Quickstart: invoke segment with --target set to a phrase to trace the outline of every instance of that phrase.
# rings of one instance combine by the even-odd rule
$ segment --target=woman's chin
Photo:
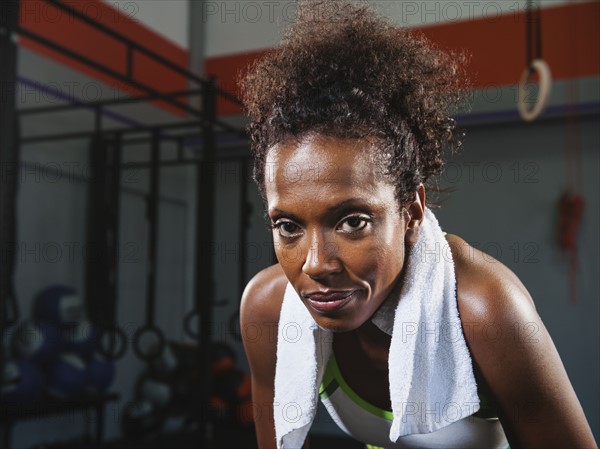
[[[336,333],[347,332],[353,331],[360,327],[363,323],[359,322],[355,323],[351,320],[347,319],[335,319],[320,317],[314,317],[316,323],[321,329],[332,332]]]

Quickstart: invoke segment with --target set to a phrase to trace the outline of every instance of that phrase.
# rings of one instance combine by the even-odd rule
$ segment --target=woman
[[[321,398],[340,427],[365,443],[389,447],[582,447],[596,447],[585,417],[554,346],[539,317],[527,290],[508,268],[471,247],[457,235],[445,235],[451,254],[453,304],[463,329],[457,344],[466,343],[469,375],[475,380],[478,403],[473,412],[420,431],[386,432],[400,421],[416,409],[398,410],[393,391],[404,386],[391,383],[395,350],[390,350],[396,328],[386,331],[375,319],[390,303],[401,304],[408,301],[403,294],[419,271],[408,271],[408,261],[434,217],[429,211],[425,186],[443,169],[442,151],[458,149],[461,138],[448,114],[458,105],[465,89],[460,55],[442,53],[422,38],[412,36],[362,8],[339,2],[305,3],[282,45],[258,62],[243,79],[244,100],[252,121],[250,129],[255,155],[255,179],[264,200],[279,263],[258,273],[246,287],[241,306],[241,321],[244,343],[252,373],[254,410],[259,448],[293,446],[277,430],[276,378],[283,362],[277,360],[295,347],[283,344],[281,319],[287,294],[318,327],[333,336],[328,354],[322,362],[300,349],[294,356],[303,364],[315,364]],[[354,398],[346,403],[360,419],[353,421],[339,401]],[[302,389],[302,377],[281,388]],[[417,353],[415,357],[436,363],[432,354]],[[417,370],[409,381],[418,383],[425,374]],[[334,400],[329,390],[343,384]],[[426,305],[428,290],[422,287],[422,305]],[[422,397],[445,392],[424,391]],[[452,385],[462,389],[460,378]],[[490,339],[490,323],[495,337]],[[444,372],[436,374],[444,382]]]

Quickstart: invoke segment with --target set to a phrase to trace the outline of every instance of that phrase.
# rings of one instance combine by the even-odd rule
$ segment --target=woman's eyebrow
[[[271,217],[275,218],[284,217],[289,218],[299,223],[303,221],[296,214],[277,208],[272,208],[268,210],[268,216]]]
[[[327,213],[338,213],[350,209],[354,207],[367,207],[372,209],[374,205],[369,201],[365,199],[361,198],[349,198],[331,206],[327,208]],[[274,207],[268,210],[268,215],[275,217],[280,216],[284,216],[289,218],[300,223],[303,221],[300,217],[293,213]]]
[[[328,208],[328,212],[338,212],[349,209],[355,207],[365,207],[372,208],[373,206],[372,202],[367,200],[363,198],[350,198],[334,205]]]

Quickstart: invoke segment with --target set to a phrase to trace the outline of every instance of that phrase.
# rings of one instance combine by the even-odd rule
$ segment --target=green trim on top
[[[352,389],[346,382],[339,370],[334,354],[332,354],[327,364],[324,376],[324,380],[320,387],[319,391],[320,395],[328,389],[329,384],[333,381],[337,381],[337,382],[347,396],[360,407],[373,414],[389,421],[393,421],[393,415],[392,411],[379,408],[361,398]],[[326,399],[331,393],[330,393],[323,399]]]
[[[329,364],[330,362],[327,363],[323,379],[319,389],[319,395],[322,395],[324,392],[335,378],[334,372],[331,370]],[[332,357],[333,359],[333,354],[330,358],[330,361]]]
[[[337,380],[333,379],[321,393],[320,391],[320,396],[322,400],[327,400],[338,388],[340,386]]]

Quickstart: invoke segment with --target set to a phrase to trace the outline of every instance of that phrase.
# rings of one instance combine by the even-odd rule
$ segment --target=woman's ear
[[[414,200],[403,208],[405,223],[405,243],[408,245],[415,245],[418,238],[420,226],[424,218],[425,210],[426,193],[423,184],[419,184],[415,196]]]

